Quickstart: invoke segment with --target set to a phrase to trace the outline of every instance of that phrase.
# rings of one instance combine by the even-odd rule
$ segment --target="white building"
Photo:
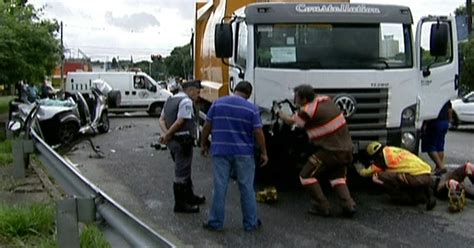
[[[395,39],[394,40],[394,35],[384,35],[384,37],[382,41],[381,42],[381,49],[380,53],[381,57],[389,58],[393,57],[397,54],[399,53],[399,41]]]

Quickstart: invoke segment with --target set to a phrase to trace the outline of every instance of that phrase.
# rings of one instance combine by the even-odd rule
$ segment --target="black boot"
[[[308,211],[310,214],[322,216],[326,217],[330,216],[330,204],[323,192],[318,182],[314,184],[304,186],[308,191],[312,199],[312,205],[310,209]]]
[[[346,184],[338,184],[340,185],[335,185],[333,188],[336,193],[338,196],[343,212],[344,213],[342,213],[344,217],[351,218],[355,215],[356,211],[356,205],[350,194],[350,192]]]
[[[192,180],[189,180],[186,184],[187,188],[186,197],[187,203],[191,205],[200,205],[204,203],[206,199],[205,196],[201,195],[195,195],[193,191],[193,185]]]
[[[195,213],[199,212],[199,206],[190,204],[187,201],[187,186],[186,184],[174,183],[173,186],[175,201],[174,212],[181,213]]]

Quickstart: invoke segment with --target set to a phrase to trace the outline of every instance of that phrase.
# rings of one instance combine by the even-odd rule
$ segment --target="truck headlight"
[[[414,134],[410,132],[404,132],[403,134],[402,132],[401,142],[402,140],[402,145],[407,148],[411,148],[414,147],[416,140]]]
[[[405,125],[410,124],[414,124],[415,118],[416,116],[414,108],[411,106],[409,107],[404,109],[402,113],[402,123]]]

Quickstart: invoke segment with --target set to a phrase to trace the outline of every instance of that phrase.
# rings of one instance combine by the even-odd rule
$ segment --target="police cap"
[[[192,80],[184,82],[183,82],[181,86],[182,86],[183,90],[184,89],[191,87],[194,87],[200,89],[202,89],[203,88],[201,84],[201,81],[199,80]]]

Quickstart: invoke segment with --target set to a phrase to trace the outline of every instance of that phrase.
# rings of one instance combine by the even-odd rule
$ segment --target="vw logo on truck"
[[[337,105],[343,114],[345,118],[351,117],[356,111],[356,101],[352,96],[345,94],[341,95],[337,95],[334,99],[334,101]]]

